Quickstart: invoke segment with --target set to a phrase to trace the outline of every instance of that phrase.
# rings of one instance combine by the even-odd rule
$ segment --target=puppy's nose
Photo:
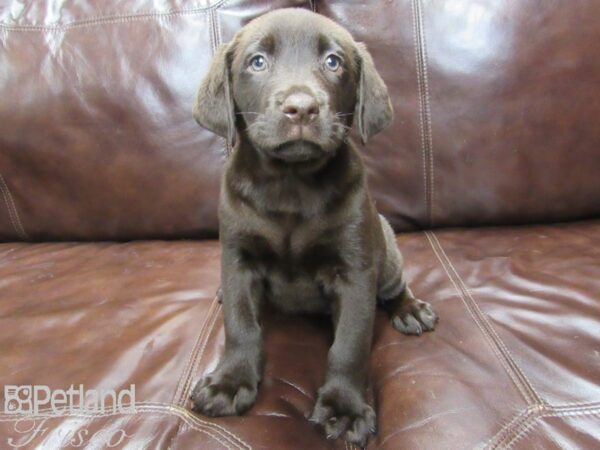
[[[283,103],[282,107],[282,111],[293,123],[306,123],[315,119],[319,113],[319,107],[315,98],[309,94],[301,92],[297,92],[288,96]]]

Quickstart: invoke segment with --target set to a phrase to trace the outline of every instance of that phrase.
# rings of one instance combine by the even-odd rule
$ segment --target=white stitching
[[[195,430],[206,434],[219,442],[229,449],[231,448],[215,436],[206,430],[216,431],[219,436],[227,438],[213,428],[211,423],[199,421],[199,425],[195,424],[185,415],[172,410],[168,408],[155,407],[149,406],[140,411],[136,411],[136,414],[143,413],[156,413],[169,416],[175,415]],[[62,414],[41,414],[28,416],[10,417],[0,418],[0,422],[8,422],[25,419],[35,420],[47,418],[48,419],[70,417],[86,417],[95,418],[108,417],[122,415],[129,415],[121,412],[87,412],[83,411],[79,412],[74,412]],[[242,450],[242,448],[236,445],[238,449]],[[136,402],[136,408],[140,405]]]
[[[136,413],[145,413],[149,412],[167,415],[174,415],[180,418],[190,426],[198,431],[207,432],[202,428],[208,428],[233,444],[239,449],[251,450],[250,446],[238,436],[223,427],[213,423],[205,421],[192,414],[186,409],[179,406],[166,403],[156,402],[146,402],[143,401],[135,403]],[[43,414],[52,411],[49,409],[40,410],[40,414],[34,415],[16,415],[5,413],[0,413],[0,422],[8,422],[26,418],[32,418],[75,417],[105,417],[123,414],[118,412],[112,413],[77,411],[72,413],[56,414]]]
[[[203,431],[201,427],[210,428],[224,438],[239,442],[245,448],[250,449],[250,446],[243,441],[236,435],[230,431],[214,423],[204,421],[193,415],[184,408],[174,405],[158,402],[142,402],[135,402],[136,413],[152,412],[165,413],[168,415],[176,415],[182,419],[193,428],[199,431]],[[53,414],[33,416],[30,417],[62,417],[85,415],[95,417],[101,417],[115,415],[112,413],[91,413],[84,412],[78,415],[76,411],[74,414],[70,414],[57,415]],[[0,421],[9,421],[14,419],[5,418]],[[141,411],[137,409],[140,405],[143,409]],[[196,421],[198,425],[193,425]],[[240,448],[237,444],[236,447]]]
[[[221,305],[217,302],[216,306],[215,311],[212,315],[211,321],[208,327],[205,335],[203,339],[203,343],[201,347],[199,352],[194,356],[186,382],[184,386],[183,394],[185,399],[190,393],[191,383],[194,377],[195,372],[197,367],[201,361],[209,339],[212,332],[218,316],[221,309]]]
[[[133,14],[99,17],[77,21],[70,22],[65,24],[52,26],[12,25],[4,23],[0,23],[0,28],[9,31],[22,31],[26,32],[35,31],[51,32],[64,31],[77,28],[83,28],[97,25],[106,24],[123,23],[156,18],[161,18],[187,15],[204,14],[208,13],[223,6],[229,0],[222,0],[217,3],[208,6],[189,9],[173,10],[162,12],[142,12]]]
[[[416,0],[411,1],[413,20],[413,37],[414,43],[416,64],[418,93],[420,110],[419,111],[419,120],[421,144],[422,163],[423,171],[423,181],[425,196],[426,212],[428,209],[428,200],[429,196],[428,191],[428,180],[427,169],[428,171],[426,152],[424,144],[424,123],[422,111],[422,89],[421,80],[422,78],[421,63],[418,40],[418,22],[416,8]]]
[[[518,429],[524,421],[526,421],[533,412],[534,408],[528,407],[512,418],[509,422],[504,425],[489,439],[483,444],[482,448],[490,448],[494,446],[499,442],[503,441],[509,433],[515,429]]]
[[[534,405],[522,411],[500,429],[497,433],[484,443],[482,447],[487,449],[504,448],[506,440],[515,441],[517,436],[509,436],[516,431],[518,436],[522,431],[523,427],[528,428],[530,422],[545,417],[566,417],[586,415],[595,415],[600,414],[600,403],[572,403],[556,406],[546,405]]]
[[[423,65],[423,79],[425,90],[425,98],[427,122],[428,143],[429,155],[429,166],[430,164],[429,175],[430,178],[429,183],[430,192],[429,205],[429,225],[434,226],[434,219],[433,215],[434,209],[434,195],[435,191],[434,174],[434,157],[433,152],[434,148],[433,144],[432,125],[430,102],[428,71],[428,61],[426,39],[426,32],[425,19],[422,11],[422,7],[419,8],[420,16],[422,37],[421,42]]]
[[[215,35],[215,12],[216,11],[212,10],[209,13],[209,21],[210,37],[211,47],[213,55],[215,54],[218,47],[218,46]]]
[[[523,369],[518,364],[511,353],[492,326],[487,317],[481,310],[479,306],[475,301],[469,288],[461,279],[461,281],[464,286],[467,293],[471,299],[474,306],[478,311],[483,320],[487,323],[489,330],[495,337],[498,345],[509,355],[509,360],[515,365],[533,393],[536,399],[539,403],[544,404],[544,402],[539,395]],[[460,280],[460,276],[452,264],[449,258],[446,256],[447,260]],[[444,249],[440,246],[441,251],[445,254]]]
[[[535,428],[540,419],[547,417],[568,417],[590,415],[600,415],[600,405],[599,407],[578,411],[565,412],[554,410],[555,408],[550,407],[550,409],[538,415],[533,417],[528,421],[521,423],[522,429],[518,430],[517,434],[510,439],[506,444],[499,442],[495,448],[510,449],[517,442]]]
[[[489,321],[487,317],[479,307],[467,285],[462,279],[446,253],[434,232],[430,232],[437,243],[442,253],[458,279],[464,288],[473,306],[479,314],[479,316],[487,327],[488,332],[491,333],[496,344],[505,352],[504,356],[507,360],[509,364],[512,364],[517,376],[523,377],[525,387],[531,391],[530,394],[536,404],[545,404],[529,379],[525,373],[517,363],[512,354],[501,339]]]
[[[503,450],[508,450],[517,442],[532,430],[534,429],[538,421],[539,417],[533,417],[532,419],[523,423],[523,428],[509,441],[503,446],[500,442],[497,447],[501,445]]]
[[[493,340],[485,330],[481,324],[477,316],[470,306],[457,283],[452,276],[438,251],[437,251],[433,242],[429,235],[429,231],[424,233],[448,277],[454,286],[464,305],[493,351],[496,357],[527,403],[531,403],[527,391],[523,388],[522,384],[507,364],[507,363],[495,345]]]
[[[232,442],[226,440],[226,441],[221,440],[218,436],[200,427],[195,426],[186,419],[180,417],[182,421],[197,431],[206,435],[218,442],[224,447],[229,450],[233,450],[231,446],[227,444]],[[117,412],[118,413],[110,413],[94,415],[86,414],[70,414],[67,416],[60,416],[56,415],[31,418],[32,420],[45,419],[50,419],[56,417],[81,417],[85,418],[94,417],[94,418],[101,417],[109,417],[122,414]],[[163,415],[160,411],[149,409],[146,412],[149,414],[153,414],[158,413],[159,415]],[[236,445],[235,448],[239,450],[244,450]],[[175,414],[178,418],[177,414]],[[0,420],[0,422],[4,420]]]
[[[213,311],[216,304],[218,304],[216,295],[209,307],[206,320],[204,322],[195,343],[190,352],[183,372],[182,372],[178,381],[176,390],[173,398],[173,402],[182,406],[185,401],[185,390],[181,389],[187,384],[192,367],[191,367],[194,356],[197,352],[197,350],[200,346],[200,342],[203,340],[206,328],[207,328],[208,324],[212,318]]]
[[[193,415],[186,409],[178,406],[174,406],[166,404],[158,404],[169,409],[187,416],[190,420],[198,422],[211,427],[216,430],[222,431],[222,435],[224,434],[229,437],[244,448],[248,450],[252,450],[251,446],[244,441],[238,436],[232,432],[225,428],[217,424],[204,421]]]
[[[222,34],[220,22],[219,17],[218,10],[214,10],[215,18],[215,34],[216,42],[219,46],[222,42]]]
[[[555,410],[582,410],[595,409],[600,408],[600,401],[598,402],[580,402],[568,403],[560,405],[549,405],[549,407]]]
[[[193,379],[196,372],[197,367],[200,363],[202,359],[206,346],[214,328],[214,326],[217,320],[218,314],[221,309],[221,305],[217,303],[216,311],[213,317],[202,346],[199,353],[195,356],[192,364],[186,385],[184,385],[184,392],[183,390],[184,400],[190,393],[191,387],[191,382]]]
[[[433,169],[433,143],[429,94],[429,85],[427,67],[427,58],[426,41],[424,19],[420,0],[413,0],[411,3],[413,19],[413,33],[415,50],[418,85],[419,105],[420,109],[419,114],[423,168],[427,221],[429,226],[433,226],[434,178]]]
[[[11,223],[15,231],[19,237],[23,240],[27,240],[29,239],[28,235],[25,230],[20,219],[17,208],[9,188],[4,178],[0,172],[0,189],[2,192],[6,205]]]

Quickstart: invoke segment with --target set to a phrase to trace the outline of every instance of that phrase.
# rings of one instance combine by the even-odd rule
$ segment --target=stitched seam
[[[432,130],[432,123],[430,103],[428,68],[428,60],[426,40],[426,29],[424,21],[424,17],[421,6],[420,10],[421,14],[422,49],[423,57],[423,68],[425,88],[425,97],[427,121],[429,156],[430,195],[429,202],[429,222],[430,226],[434,226],[434,196],[435,192],[434,167],[434,150]]]
[[[190,394],[192,379],[193,381],[194,375],[197,366],[201,360],[213,329],[220,310],[220,304],[217,303],[215,310],[212,316],[211,322],[207,329],[206,333],[202,341],[202,345],[199,352],[195,355],[190,366],[190,370],[187,376],[186,382],[183,388],[182,394],[184,399]]]
[[[9,188],[4,178],[0,172],[0,189],[3,195],[11,223],[15,231],[19,237],[23,240],[27,240],[29,239],[28,235],[25,230],[20,219],[17,208]]]
[[[196,416],[192,414],[186,409],[176,405],[175,406],[166,404],[157,403],[156,405],[167,409],[177,415],[194,429],[194,424],[189,422],[198,422],[198,423],[211,428],[220,435],[236,446],[237,448],[242,449],[251,450],[250,446],[238,436],[225,428],[219,425],[201,420]],[[153,405],[149,401],[148,405]],[[186,417],[189,421],[185,421]]]
[[[135,403],[136,413],[150,411],[155,412],[159,410],[163,411],[167,409],[167,413],[172,410],[174,415],[184,415],[194,422],[198,422],[199,426],[211,428],[220,434],[217,430],[221,430],[224,434],[223,437],[236,440],[245,447],[249,449],[248,445],[237,436],[226,429],[216,424],[204,421],[188,412],[186,409],[179,406],[160,402],[148,402],[142,401]],[[0,422],[6,422],[26,418],[37,418],[44,417],[48,418],[59,417],[64,417],[80,415],[84,415],[96,417],[101,417],[119,414],[118,412],[113,413],[93,412],[79,412],[60,414],[45,414],[45,412],[53,412],[52,408],[40,409],[40,414],[34,415],[26,415],[0,414]],[[124,405],[125,408],[132,405]],[[138,410],[141,405],[142,409]]]
[[[496,448],[501,448],[504,450],[509,450],[517,442],[521,439],[532,430],[534,429],[537,424],[539,417],[533,417],[528,421],[523,423],[520,431],[510,440],[505,444],[500,443]]]
[[[487,331],[492,339],[507,362],[528,392],[532,400],[530,403],[544,405],[545,403],[541,398],[523,370],[519,366],[509,350],[504,343],[495,330],[492,325],[475,300],[471,292],[466,284],[462,279],[443,248],[435,233],[429,232],[436,242],[440,250],[464,291],[467,295],[466,299],[470,300],[471,305],[481,321],[483,326]]]
[[[533,403],[525,410],[520,413],[507,424],[503,426],[499,432],[483,445],[487,448],[509,448],[516,442],[534,428],[537,420],[542,417],[556,416],[561,417],[581,415],[600,415],[600,402],[584,402],[553,406],[549,405],[543,401],[528,378],[522,370],[483,312],[475,301],[472,293],[457,271],[434,232],[424,232],[434,252],[457,290],[470,313],[499,358],[503,366],[526,399],[530,396]],[[436,245],[443,256],[444,261],[436,250]],[[510,436],[513,432],[517,432],[516,436]],[[450,273],[448,267],[452,270],[454,276]],[[504,360],[508,365],[504,365]],[[513,378],[513,373],[517,378]],[[508,443],[504,442],[509,439]]]
[[[429,94],[429,87],[427,67],[427,58],[426,41],[424,20],[421,1],[419,0],[413,0],[411,4],[413,17],[413,30],[418,84],[419,106],[419,119],[425,195],[425,202],[427,222],[430,227],[434,225],[433,218],[434,181],[433,168],[433,144],[430,107]]]
[[[471,305],[466,299],[464,291],[460,288],[459,284],[452,275],[435,246],[433,241],[429,234],[431,232],[424,232],[436,256],[441,263],[444,270],[457,291],[464,305],[493,351],[496,357],[527,403],[534,403],[529,397],[527,389],[523,386],[519,379],[507,363],[507,362],[484,327],[476,313],[473,309]]]
[[[229,450],[233,449],[226,442],[230,443],[230,441],[225,442],[217,437],[218,436],[209,431],[210,427],[196,426],[190,423],[184,418],[175,413],[173,414],[164,414],[161,410],[149,409],[143,412],[150,414],[154,414],[171,416],[174,415],[186,423],[192,428],[201,433],[203,433],[218,442]],[[82,414],[75,413],[63,415],[36,416],[31,418],[31,420],[45,419],[49,419],[57,417],[75,417],[92,418],[109,417],[123,415],[122,413],[116,412],[117,413],[94,414],[80,413]],[[0,422],[5,422],[10,421],[0,419]],[[235,447],[239,450],[244,450],[237,446]]]
[[[527,408],[512,418],[511,420],[498,430],[499,431],[484,443],[483,448],[492,448],[497,445],[497,443],[505,439],[508,434],[515,429],[520,428],[521,424],[528,419],[528,418],[532,413],[532,408]]]
[[[419,104],[419,121],[422,159],[423,183],[425,194],[425,205],[427,211],[427,201],[429,197],[428,192],[428,188],[427,161],[424,143],[424,123],[422,111],[422,86],[421,81],[422,77],[421,72],[421,61],[418,40],[418,32],[417,25],[418,21],[416,11],[416,1],[412,0],[411,4],[413,20],[413,34],[415,54],[416,63],[417,81]]]
[[[582,402],[578,403],[574,403],[554,406],[550,405],[548,407],[555,411],[584,411],[591,410],[600,409],[600,402]]]
[[[546,417],[570,417],[579,416],[600,415],[600,405],[599,407],[591,408],[584,410],[575,410],[567,412],[556,410],[557,408],[549,407],[549,410],[544,410],[539,414],[533,417],[527,422],[521,424],[522,429],[514,430],[518,432],[506,443],[501,442],[494,448],[510,449],[520,440],[533,430],[540,420]]]
[[[0,177],[0,188],[2,191],[10,221],[12,225],[14,230],[18,236],[19,231],[14,218],[10,200],[9,193],[7,186],[1,174]]]
[[[217,47],[215,25],[215,12],[216,11],[212,10],[209,13],[209,21],[210,37],[211,47],[213,55],[216,53]]]
[[[199,343],[203,335],[204,330],[206,326],[208,319],[204,323],[190,352],[184,369],[180,375],[179,379],[177,383],[177,387],[172,399],[172,402],[176,404],[183,404],[182,399],[182,385],[184,377],[188,373],[190,364],[194,354],[196,350],[199,346]]]
[[[207,332],[201,348],[199,353],[195,356],[183,391],[184,398],[188,396],[191,389],[192,388],[191,383],[198,366],[199,366],[209,339],[212,332],[218,316],[218,312],[221,310],[221,305],[217,303],[216,312],[213,316],[212,320]]]
[[[529,379],[526,374],[517,363],[512,354],[501,339],[491,324],[486,316],[475,301],[473,296],[468,286],[463,282],[455,268],[452,265],[452,263],[446,254],[449,263],[452,267],[457,276],[464,286],[466,291],[474,306],[481,316],[484,322],[495,339],[497,343],[503,350],[509,362],[513,364],[517,374],[523,377],[525,385],[529,388],[536,403],[543,405],[545,403],[537,392],[533,384]],[[440,248],[445,256],[445,252],[440,244]]]
[[[511,437],[511,433],[521,433],[524,427],[527,428],[532,420],[541,417],[553,416],[562,417],[584,415],[593,415],[600,414],[600,403],[575,403],[557,406],[543,405],[535,405],[524,410],[516,416],[508,423],[501,428],[495,435],[483,444],[483,448],[489,449],[504,448],[508,439],[516,442],[516,436]]]
[[[593,408],[595,409],[583,410],[576,410],[564,412],[557,411],[555,412],[550,412],[542,415],[541,417],[574,417],[581,416],[596,415],[600,415],[600,408]]]
[[[494,448],[498,443],[506,439],[507,436],[516,429],[519,429],[523,423],[529,419],[529,418],[534,412],[535,407],[529,407],[515,416],[507,423],[494,435],[483,444],[483,448],[487,449]]]
[[[24,25],[12,25],[4,23],[0,23],[0,28],[9,31],[40,31],[51,32],[68,31],[72,29],[88,27],[105,24],[123,23],[150,19],[155,18],[162,18],[187,15],[204,14],[223,6],[228,0],[222,0],[213,5],[189,9],[173,10],[162,12],[142,12],[133,14],[129,14],[101,17],[94,18],[70,22],[62,25],[46,26]]]
[[[176,406],[161,403],[143,402],[135,402],[136,414],[130,414],[118,412],[72,412],[61,414],[41,414],[26,416],[17,416],[0,418],[0,422],[8,422],[25,419],[37,420],[47,418],[81,417],[88,418],[94,418],[109,417],[123,415],[136,415],[140,413],[156,414],[170,416],[175,416],[179,418],[192,428],[198,431],[206,434],[219,442],[230,450],[232,448],[216,436],[219,436],[228,443],[231,444],[239,450],[249,449],[250,447],[233,434],[226,430],[227,434],[222,433],[217,425],[203,421],[192,415],[182,408]],[[233,438],[244,444],[241,448]]]
[[[214,12],[215,38],[215,43],[218,47],[222,42],[222,37],[221,26],[218,12],[216,9]]]
[[[559,416],[590,415],[597,414],[600,410],[600,402],[590,403],[574,403],[555,406],[547,405],[535,405],[522,411],[509,422],[502,427],[498,432],[482,445],[483,448],[489,449],[496,448],[509,438],[510,433],[520,430],[524,423],[530,421],[532,416],[537,414],[543,417],[548,415]]]
[[[185,392],[183,389],[184,383],[187,383],[192,362],[199,348],[205,333],[208,324],[212,318],[214,307],[217,301],[216,295],[209,307],[208,316],[204,322],[195,342],[188,356],[184,371],[180,375],[176,390],[173,397],[173,403],[183,406],[185,400]]]
[[[514,374],[518,377],[521,384],[528,392],[532,404],[545,404],[542,400],[527,377],[514,360],[512,356],[492,326],[487,319],[485,314],[482,312],[469,289],[460,276],[442,246],[435,233],[431,232],[431,235],[436,242],[440,251],[452,270],[464,294],[466,294],[465,300],[471,300],[470,304],[481,322],[487,333],[497,347],[500,353],[511,368]]]
[[[424,21],[423,7],[420,0],[417,0],[419,7],[420,38],[422,58],[422,70],[425,93],[424,99],[425,103],[426,125],[429,166],[429,225],[434,226],[433,210],[434,200],[434,165],[433,146],[432,125],[430,101],[428,70],[428,60],[426,40],[426,27]]]

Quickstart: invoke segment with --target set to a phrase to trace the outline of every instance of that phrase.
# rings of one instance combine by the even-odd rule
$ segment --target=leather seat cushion
[[[223,345],[222,313],[214,294],[219,284],[219,245],[217,241],[179,242],[0,244],[0,384],[45,385],[58,390],[81,384],[87,389],[124,389],[135,383],[137,414],[67,414],[57,417],[0,415],[0,435],[16,443],[61,448],[80,431],[87,444],[100,446],[110,437],[115,443],[126,432],[122,445],[134,448],[220,448],[245,450],[263,448],[347,448],[342,441],[330,442],[306,419],[324,376],[324,365],[332,335],[326,318],[288,317],[269,313],[265,326],[267,364],[257,403],[246,416],[212,419],[190,413],[187,397],[198,377],[215,367]],[[447,448],[450,441],[458,448],[486,447],[491,448],[591,448],[599,441],[600,389],[598,382],[600,359],[600,323],[597,304],[600,297],[600,220],[564,225],[455,230],[403,234],[397,237],[415,294],[432,302],[441,317],[437,331],[418,338],[404,336],[393,330],[383,312],[378,315],[372,353],[369,395],[378,412],[379,433],[369,448]],[[47,431],[31,437],[41,423]]]

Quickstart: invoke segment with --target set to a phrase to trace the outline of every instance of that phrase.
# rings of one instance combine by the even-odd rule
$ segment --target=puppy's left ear
[[[215,53],[208,71],[201,83],[193,110],[193,115],[198,124],[227,139],[227,143],[231,148],[235,143],[236,132],[235,127],[235,110],[232,93],[230,67],[233,44],[222,44]]]
[[[393,110],[387,88],[384,82],[376,70],[372,57],[363,43],[356,43],[359,69],[359,78],[357,94],[357,102],[355,108],[355,116],[358,122],[358,129],[363,144],[367,144],[368,138],[387,127],[391,122],[393,118]]]

